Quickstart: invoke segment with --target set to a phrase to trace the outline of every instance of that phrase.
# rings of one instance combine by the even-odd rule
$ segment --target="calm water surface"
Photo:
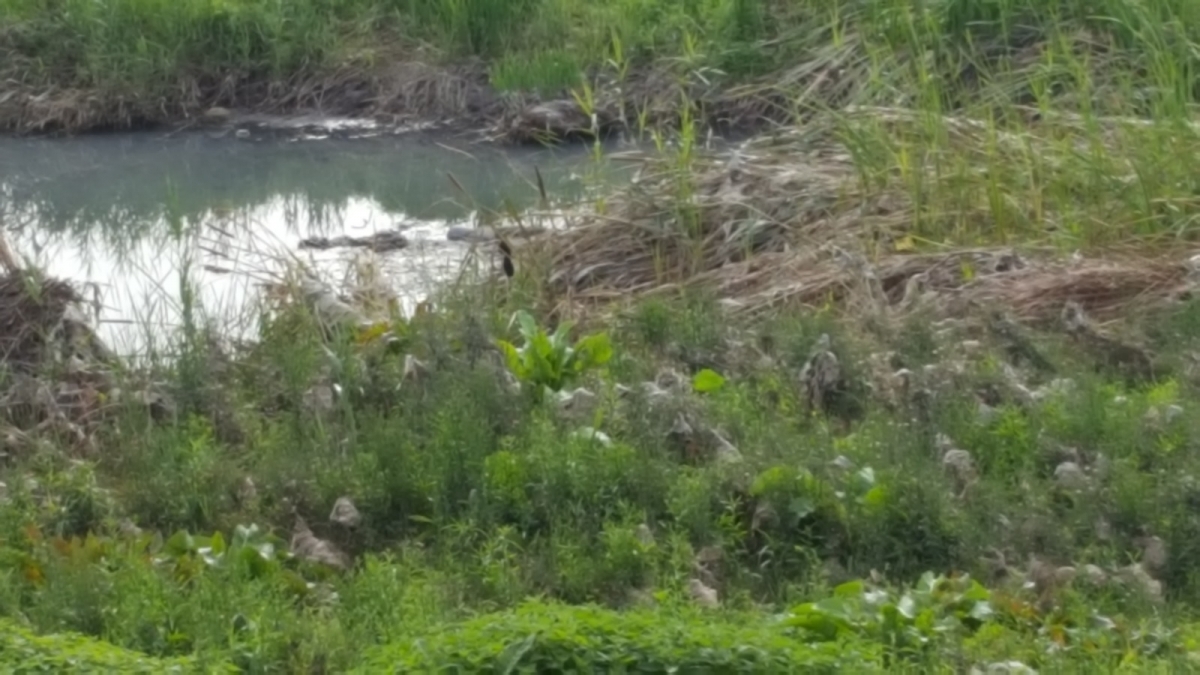
[[[538,201],[534,167],[540,170],[551,198],[575,199],[602,168],[593,163],[588,149],[502,149],[473,145],[454,138],[419,134],[349,140],[314,140],[213,138],[203,133],[166,135],[143,132],[62,139],[0,139],[0,222],[16,254],[26,256],[53,275],[87,284],[102,308],[99,327],[102,336],[121,353],[142,352],[180,323],[181,269],[195,287],[205,316],[230,328],[247,327],[246,311],[257,280],[279,272],[281,256],[294,256],[309,263],[326,280],[337,283],[364,252],[353,249],[314,251],[298,248],[299,240],[309,236],[361,235],[399,227],[413,243],[407,249],[375,257],[394,289],[410,304],[423,298],[434,284],[457,271],[471,244],[446,240],[451,225],[472,225],[479,210],[530,207]]]

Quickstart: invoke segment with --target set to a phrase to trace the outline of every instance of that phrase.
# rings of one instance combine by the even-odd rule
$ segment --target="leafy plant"
[[[711,369],[701,369],[693,378],[693,388],[696,392],[703,393],[708,393],[720,390],[725,385],[725,378]]]
[[[8,619],[0,619],[0,669],[8,673],[115,672],[126,673],[193,673],[197,672],[236,673],[237,669],[228,664],[202,669],[194,658],[157,659],[77,634],[69,633],[41,636]]]
[[[458,672],[481,673],[552,672],[633,672],[653,674],[713,672],[734,673],[835,672],[845,668],[868,670],[870,647],[846,654],[835,644],[805,644],[789,635],[788,628],[768,619],[748,620],[744,617],[714,618],[692,610],[619,612],[593,607],[530,602],[512,611],[478,617],[462,624],[439,627],[412,644],[388,645],[369,654],[359,672]]]
[[[613,350],[607,333],[588,334],[572,344],[568,338],[573,322],[562,322],[551,335],[538,326],[534,318],[527,312],[522,310],[513,315],[525,343],[519,348],[505,340],[497,340],[498,345],[505,355],[508,366],[513,373],[523,384],[532,387],[532,392],[537,400],[542,400],[546,389],[558,391],[588,370],[602,366],[612,358]]]
[[[246,526],[240,525],[235,528],[231,541],[227,543],[220,531],[208,537],[194,535],[180,530],[165,542],[155,560],[156,564],[168,566],[179,581],[189,581],[208,568],[217,568],[240,573],[251,579],[273,578],[281,580],[300,595],[310,587],[297,573],[284,567],[284,563],[292,558],[283,540],[260,529],[256,524]]]
[[[942,639],[953,636],[960,637],[976,630],[994,615],[989,591],[971,577],[936,577],[927,571],[913,589],[899,595],[884,589],[868,589],[862,581],[847,582],[836,588],[833,596],[816,602],[805,603],[794,608],[787,624],[800,628],[819,640],[834,641],[850,636],[872,640],[887,646],[895,654],[914,654]]]

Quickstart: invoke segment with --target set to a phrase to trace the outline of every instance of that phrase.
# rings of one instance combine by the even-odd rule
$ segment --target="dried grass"
[[[1017,318],[1034,323],[1056,321],[1066,300],[1078,301],[1090,316],[1105,322],[1127,316],[1131,308],[1147,310],[1175,301],[1192,290],[1195,280],[1184,255],[1161,257],[1127,255],[1066,260],[1047,254],[1016,255],[1009,248],[964,250],[940,255],[886,255],[870,265],[869,273],[877,280],[882,302],[874,302],[870,283],[864,283],[863,274],[838,262],[833,256],[817,254],[772,254],[742,265],[726,268],[696,281],[710,283],[733,311],[751,313],[786,307],[808,306],[877,307],[896,315],[919,308],[932,309],[943,315],[957,315],[976,307],[1005,309]],[[912,278],[918,277],[922,296],[905,298],[906,291]]]
[[[755,312],[789,306],[833,304],[847,309],[901,312],[913,308],[921,293],[932,294],[920,304],[953,314],[974,305],[1003,306],[1021,318],[1038,321],[1056,317],[1067,299],[1076,300],[1092,315],[1103,320],[1120,316],[1130,307],[1148,308],[1186,293],[1194,282],[1184,253],[1147,251],[1065,261],[1050,251],[1029,247],[1018,254],[1001,246],[933,254],[900,253],[895,250],[915,220],[910,193],[904,185],[866,190],[850,154],[818,125],[756,138],[721,156],[706,155],[681,164],[669,157],[635,156],[642,164],[639,179],[604,199],[604,208],[575,211],[570,226],[530,241],[531,257],[546,261],[550,293],[564,302],[594,303],[674,291],[686,285],[711,288],[733,312]],[[961,117],[938,121],[962,156],[994,161],[982,148],[1001,153],[1007,144],[1026,153],[1039,137],[1016,138]],[[846,115],[869,117],[872,124],[917,127],[922,121],[906,110],[851,108]]]
[[[56,279],[37,279],[34,275],[17,271],[0,276],[0,353],[11,371],[27,374],[38,372],[46,363],[63,360],[55,351],[62,346],[55,343],[55,337],[63,333],[64,317],[69,317],[84,300],[70,283]]]
[[[88,453],[96,451],[94,433],[102,412],[114,401],[115,384],[112,372],[117,365],[113,355],[94,333],[83,310],[83,297],[68,281],[45,277],[36,271],[20,269],[4,241],[0,238],[0,266],[5,270],[0,279],[0,350],[5,368],[4,378],[0,384],[0,411],[12,427],[3,430],[0,454],[22,451],[35,436],[51,434],[78,452]]]
[[[552,263],[551,285],[560,290],[580,291],[609,288],[621,293],[640,293],[768,253],[786,253],[800,247],[851,241],[865,231],[898,227],[906,220],[905,204],[871,199],[861,190],[850,156],[835,145],[796,138],[763,138],[744,145],[723,158],[703,157],[682,168],[662,159],[648,159],[632,184],[607,199],[604,212],[585,211],[573,214],[571,228],[533,243]],[[774,146],[781,141],[790,145],[784,153]]]

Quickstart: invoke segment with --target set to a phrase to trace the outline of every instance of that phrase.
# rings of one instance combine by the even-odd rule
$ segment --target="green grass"
[[[918,96],[927,107],[950,109],[979,99],[1001,112],[1015,102],[1042,107],[1051,100],[1083,113],[1098,109],[1180,116],[1195,98],[1197,9],[1185,0],[1059,2],[953,0],[916,7],[896,0],[777,3],[755,0],[664,1],[660,0],[303,0],[284,4],[262,0],[104,0],[62,0],[53,3],[7,0],[0,4],[0,48],[8,54],[8,70],[27,86],[78,86],[131,100],[161,98],[169,105],[219,101],[250,104],[265,95],[263,85],[317,78],[345,66],[357,72],[376,72],[426,44],[447,63],[482,56],[498,88],[558,90],[599,74],[618,79],[653,67],[728,87],[765,74],[798,106],[841,104],[847,91],[860,103],[883,103]],[[621,92],[635,106],[637,92]]]
[[[255,672],[510,672],[505,668],[789,672],[797,662],[831,670],[960,672],[1010,658],[1047,672],[1177,672],[1193,665],[1200,643],[1195,615],[1199,428],[1193,365],[1200,305],[1194,299],[1121,326],[1146,342],[1166,367],[1156,381],[1134,385],[1099,366],[1097,357],[1052,331],[1030,333],[1056,373],[1017,370],[1023,385],[1046,394],[1029,403],[1005,387],[1010,345],[989,332],[936,330],[923,315],[897,325],[816,311],[786,311],[731,322],[712,296],[684,292],[618,303],[612,320],[590,322],[561,342],[510,320],[522,308],[550,331],[562,306],[539,281],[536,261],[522,259],[512,287],[447,289],[437,311],[395,322],[398,350],[322,336],[299,307],[264,319],[260,339],[217,369],[197,328],[179,334],[177,360],[156,366],[179,406],[178,417],[160,421],[126,398],[95,428],[99,454],[79,458],[66,438],[47,433],[4,467],[9,503],[0,513],[0,615],[13,619],[20,666],[57,666],[78,649],[108,655],[115,648]],[[685,276],[711,268],[704,253],[722,227],[763,217],[796,230],[826,222],[859,224],[872,203],[884,215],[876,239],[898,248],[1042,242],[1064,249],[1188,241],[1195,233],[1197,132],[1191,124],[1200,9],[1188,2],[941,2],[925,8],[886,0],[822,3],[600,1],[430,2],[264,2],[7,2],[0,41],[32,81],[159,96],[187,83],[278,81],[429,43],[447,61],[482,55],[497,88],[554,90],[579,85],[578,70],[605,69],[619,79],[661,67],[687,90],[678,111],[704,120],[704,79],[725,87],[769,74],[789,114],[821,113],[807,130],[836,147],[851,178],[825,193],[819,180],[756,192],[747,204],[700,202],[724,184],[705,171],[697,128],[659,136],[664,183],[606,197],[610,210],[647,200],[634,225],[686,248]],[[828,333],[851,386],[842,411],[855,414],[849,428],[803,411],[799,372],[821,333]],[[352,570],[336,572],[284,553],[293,511],[356,558]],[[1163,598],[1130,584],[1086,582],[1085,564],[1112,571],[1139,559],[1143,535],[1160,536],[1169,554],[1153,570]],[[721,462],[670,434],[680,415],[729,439],[741,457]],[[688,599],[699,553],[716,550],[723,556],[707,580],[719,590],[722,609],[701,611]],[[823,171],[796,143],[758,157],[768,178]],[[1030,556],[1080,572],[1068,587],[1042,592],[1019,583]],[[962,494],[937,444],[940,434],[970,454],[980,479]],[[520,354],[521,393],[503,377],[496,339],[535,348]],[[681,372],[682,388],[656,404],[639,387],[668,367]],[[595,395],[569,408],[537,388],[573,378]],[[355,502],[363,522],[350,533],[327,521],[330,508],[343,495]],[[305,392],[336,379],[342,394],[328,410],[307,409]],[[907,367],[929,398],[896,395],[885,375]],[[1073,455],[1088,472],[1085,488],[1066,486],[1056,472]],[[612,358],[569,359],[567,345],[606,353],[588,333],[605,335]],[[424,377],[404,378],[405,353],[429,366]],[[846,103],[886,105],[889,110],[851,114]],[[584,427],[604,431],[610,444],[578,435]],[[140,536],[121,532],[124,519],[144,529]],[[53,637],[73,631],[102,642]],[[257,494],[238,493],[248,476]]]
[[[835,347],[851,377],[866,378],[865,354],[897,348],[902,365],[919,370],[927,351],[906,351],[920,326],[872,337],[826,316],[781,317],[736,327],[725,325],[712,302],[695,297],[634,306],[608,329],[614,357],[578,381],[598,395],[594,407],[561,411],[554,400],[514,395],[480,348],[481,334],[505,336],[521,346],[503,308],[479,298],[405,323],[400,345],[431,366],[427,379],[400,383],[402,360],[371,345],[335,347],[345,398],[323,414],[305,413],[300,400],[327,358],[302,313],[290,312],[267,324],[261,343],[218,377],[197,350],[160,375],[175,384],[179,422],[152,423],[134,405],[113,416],[98,430],[102,454],[90,460],[69,459],[52,438],[5,470],[11,504],[0,513],[0,612],[44,633],[75,631],[157,658],[195,657],[252,672],[399,672],[458,666],[458,672],[497,672],[507,663],[618,668],[721,667],[723,672],[790,672],[785,663],[888,673],[1017,659],[1035,667],[1107,671],[1123,661],[1143,672],[1180,666],[1196,648],[1191,599],[1195,594],[1194,446],[1200,439],[1191,409],[1194,384],[1182,375],[1134,390],[1092,372],[1091,359],[1048,334],[1037,341],[1075,387],[1032,406],[1003,402],[993,417],[979,417],[971,391],[994,379],[1004,345],[995,342],[954,381],[929,381],[939,393],[925,423],[873,396],[849,435],[836,435],[830,422],[801,413],[796,375],[819,331],[833,330]],[[1015,571],[1031,553],[1061,565],[1121,566],[1136,558],[1143,528],[1163,538],[1170,553],[1160,575],[1167,599],[1157,608],[1134,587],[1077,582],[1043,606],[1017,583],[993,578],[984,558],[992,547],[1005,551]],[[705,393],[678,393],[661,406],[615,397],[615,383],[637,384],[667,365],[688,373],[690,363],[718,370],[725,383]],[[354,570],[340,574],[283,554],[290,526],[294,506],[318,533],[358,556]],[[722,430],[743,456],[733,464],[696,459],[663,439],[678,412]],[[687,589],[695,555],[716,546],[725,557],[714,573],[723,608],[711,616],[690,606]],[[1079,448],[1090,462],[1103,453],[1110,467],[1082,494],[1063,489],[1054,480],[1057,446]],[[933,447],[939,431],[973,454],[982,479],[960,500]],[[1158,350],[1181,357],[1197,345],[1185,328],[1199,310],[1190,305],[1149,325]],[[989,590],[933,593],[920,576],[968,571]],[[364,520],[352,534],[325,521],[339,496],[352,498]],[[861,588],[839,584],[880,572],[894,594],[861,606]],[[1146,427],[1146,410],[1179,404],[1185,412],[1167,426]],[[571,435],[582,426],[600,427],[613,439],[610,447]],[[910,623],[885,621],[887,603],[910,613]],[[777,366],[761,366],[752,345],[760,342]],[[257,485],[254,498],[236,496],[246,475]],[[124,518],[144,528],[142,536],[119,533]],[[607,609],[526,603],[534,597]],[[848,472],[829,465],[840,454],[855,464]],[[221,433],[232,420],[241,436]]]

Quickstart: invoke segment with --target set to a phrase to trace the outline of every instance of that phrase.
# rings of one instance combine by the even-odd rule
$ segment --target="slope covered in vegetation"
[[[8,3],[1,39],[15,83],[0,99],[8,128],[168,119],[216,105],[302,107],[322,96],[365,95],[360,111],[508,118],[522,103],[473,93],[574,87],[576,113],[631,132],[662,126],[635,179],[557,213],[488,214],[522,227],[566,220],[571,227],[511,241],[514,275],[470,274],[406,318],[371,279],[337,294],[298,272],[264,296],[258,339],[234,345],[203,327],[201,308],[190,308],[170,359],[131,367],[62,330],[70,286],[12,269],[0,287],[0,327],[6,354],[0,613],[21,625],[15,656],[26,669],[71,652],[51,635],[69,630],[154,659],[194,658],[197,669],[231,666],[250,672],[511,672],[522,669],[761,672],[832,671],[1180,672],[1195,667],[1199,489],[1196,258],[1195,7],[1182,1],[1124,2],[738,2],[290,3],[184,2]],[[708,123],[786,123],[719,153],[709,152]]]

